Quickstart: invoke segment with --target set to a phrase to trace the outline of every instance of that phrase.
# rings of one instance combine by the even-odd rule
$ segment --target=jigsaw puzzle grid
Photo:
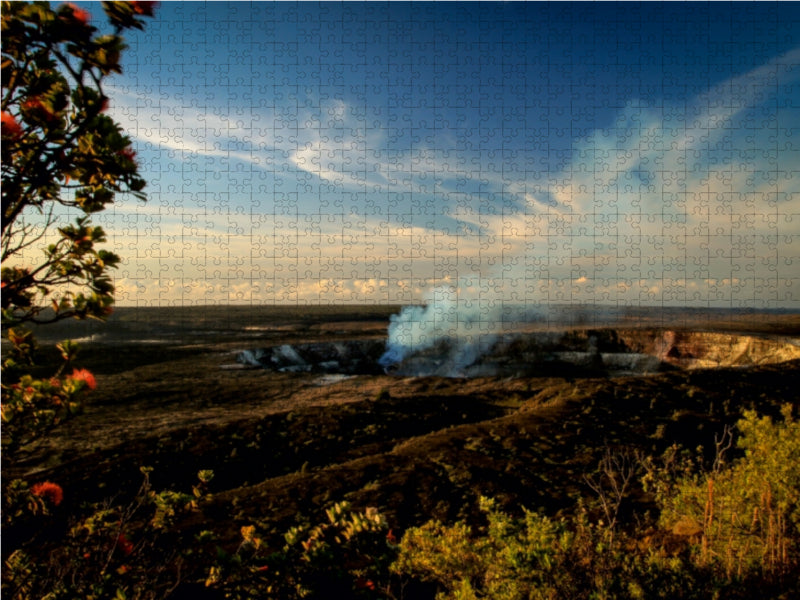
[[[467,305],[490,308],[499,303],[797,308],[800,302],[800,8],[796,4],[729,4],[311,3],[186,3],[163,3],[145,31],[129,35],[123,73],[109,90],[113,115],[134,140],[150,200],[145,205],[123,198],[96,218],[124,263],[115,276],[119,306],[300,303],[325,304],[420,302],[445,286]]]

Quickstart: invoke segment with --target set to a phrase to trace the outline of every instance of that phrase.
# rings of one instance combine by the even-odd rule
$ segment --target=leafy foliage
[[[37,380],[28,375],[23,376],[18,383],[13,384],[5,390],[2,407],[2,421],[3,429],[2,446],[4,452],[13,452],[22,444],[40,435],[81,410],[81,392],[88,387],[86,381],[80,378],[80,372],[76,371],[73,375],[62,378],[56,378]]]
[[[481,499],[488,524],[480,533],[460,522],[449,526],[436,521],[408,530],[401,541],[399,558],[392,567],[396,572],[437,584],[439,600],[582,598],[692,598],[741,597],[773,590],[778,595],[797,592],[797,581],[792,579],[800,565],[800,501],[800,426],[786,405],[782,424],[747,410],[737,426],[741,434],[738,444],[745,454],[729,466],[724,465],[725,437],[717,440],[718,455],[711,470],[699,469],[702,459],[670,451],[663,466],[655,468],[652,459],[642,459],[646,486],[656,491],[656,500],[661,512],[661,544],[650,534],[642,544],[643,531],[612,535],[615,520],[591,523],[585,510],[573,518],[556,521],[544,515],[525,510],[522,518],[514,518],[496,509],[493,500]],[[620,481],[634,471],[628,454],[624,461],[605,458],[601,465],[603,478]]]
[[[409,530],[401,541],[399,558],[392,568],[399,572],[437,583],[440,590],[436,597],[440,600],[474,600],[481,598],[508,600],[565,598],[680,598],[679,589],[691,583],[692,577],[682,561],[654,552],[636,553],[620,544],[606,543],[609,538],[607,527],[590,523],[584,512],[574,519],[555,520],[536,512],[525,510],[522,518],[513,518],[496,508],[493,500],[482,498],[481,503],[488,523],[484,533],[475,536],[463,522],[450,526],[434,522]]]
[[[109,311],[114,289],[107,272],[120,262],[115,254],[95,248],[106,240],[102,228],[90,226],[88,215],[103,210],[118,192],[128,192],[143,200],[145,183],[139,174],[131,141],[105,112],[109,103],[102,86],[109,75],[120,72],[120,56],[125,47],[121,31],[144,26],[141,16],[152,15],[152,2],[103,2],[112,30],[103,34],[90,23],[89,13],[67,2],[52,10],[49,3],[2,2],[2,287],[3,323],[16,324],[27,321],[45,322],[70,317],[105,317]],[[21,264],[21,252],[40,241],[47,229],[56,222],[54,206],[74,207],[87,215],[77,218],[75,224],[58,227],[59,240],[46,248],[40,265]],[[44,222],[36,223],[25,220],[28,208],[39,213]],[[6,266],[11,258],[18,264]],[[47,307],[53,312],[42,314]]]
[[[64,361],[51,378],[38,379],[28,374],[21,375],[16,383],[2,386],[2,403],[0,407],[0,416],[2,420],[2,456],[4,465],[13,459],[17,450],[23,445],[41,436],[60,423],[81,412],[85,395],[96,387],[96,380],[92,373],[85,369],[74,369],[67,375],[62,374],[75,358],[78,351],[78,345],[70,341],[65,341],[57,346]],[[13,375],[34,364],[35,340],[29,331],[11,328],[7,334],[12,345],[3,364],[4,377]]]
[[[142,16],[152,16],[154,2],[103,2],[112,32],[103,34],[90,24],[90,13],[68,2],[53,9],[48,2],[3,2],[0,16],[2,32],[1,164],[2,178],[2,271],[2,321],[12,345],[3,362],[2,409],[2,467],[14,461],[18,449],[80,411],[84,394],[96,386],[95,377],[86,369],[74,369],[70,375],[62,375],[77,355],[77,345],[66,340],[57,346],[64,361],[51,378],[38,379],[25,372],[34,365],[37,345],[32,333],[16,326],[26,322],[45,323],[73,317],[105,318],[112,309],[114,287],[107,270],[118,266],[119,257],[96,246],[107,241],[102,228],[90,225],[90,214],[103,210],[122,191],[144,200],[145,181],[140,177],[130,140],[107,114],[108,100],[102,88],[107,77],[119,71],[124,29],[143,27]],[[98,597],[125,597],[109,569],[116,549],[133,550],[121,530],[126,515],[104,508],[72,530],[67,544],[53,552],[45,564],[30,559],[20,547],[8,553],[3,574],[3,593],[17,598]],[[61,485],[47,481],[32,485],[3,477],[3,532],[13,531],[15,538],[41,528],[65,498]],[[46,246],[37,265],[26,255],[58,220],[58,206],[83,212],[73,223],[57,227],[57,241]],[[92,545],[120,524],[109,550],[106,539],[98,552],[86,549],[76,552],[76,540],[84,534]],[[166,499],[154,514],[170,516]],[[121,564],[118,574],[123,575],[129,568]],[[11,377],[20,377],[16,383],[6,384]]]
[[[293,527],[285,535],[285,544],[280,551],[269,551],[257,535],[255,525],[241,527],[242,543],[234,554],[227,554],[218,548],[218,563],[210,568],[206,585],[223,588],[226,598],[252,598],[259,597],[284,599],[314,597],[383,597],[388,585],[388,569],[396,551],[384,517],[373,507],[361,512],[353,511],[345,501],[334,505],[326,511],[327,521],[312,527]]]
[[[48,2],[3,2],[2,7],[2,268],[2,325],[16,326],[26,322],[49,322],[72,317],[105,318],[111,311],[114,287],[107,270],[117,267],[120,257],[96,247],[106,241],[102,228],[90,225],[90,214],[104,209],[117,192],[129,192],[142,200],[145,183],[139,176],[130,140],[107,114],[108,100],[102,89],[107,76],[120,71],[120,55],[125,46],[121,33],[128,28],[142,28],[142,17],[153,15],[153,2],[109,2],[103,4],[112,32],[102,33],[90,23],[90,13],[68,2],[53,9]],[[74,359],[78,346],[68,341],[57,346],[65,362],[50,379],[37,379],[24,372],[35,364],[36,343],[30,331],[9,326],[10,349],[3,363],[2,410],[4,464],[23,443],[33,440],[80,410],[83,392],[95,386],[92,374],[80,369],[63,378],[62,371]],[[49,228],[56,223],[55,207],[59,205],[84,212],[75,222],[57,228],[58,240],[44,247],[40,264],[29,265],[22,253],[41,241]],[[26,221],[32,211],[40,214],[39,222]],[[22,375],[16,384],[6,384],[10,378]]]
[[[678,479],[674,485],[661,491],[659,499],[662,506],[661,520],[664,526],[673,530],[682,529],[698,537],[697,558],[699,564],[722,570],[726,577],[742,577],[755,570],[766,575],[779,574],[796,567],[800,561],[800,460],[800,422],[793,418],[791,404],[783,407],[784,422],[776,423],[768,416],[759,417],[754,411],[746,411],[737,426],[741,434],[738,444],[745,455],[726,468],[720,466],[708,472],[690,473]]]
[[[176,541],[170,527],[174,518],[196,511],[206,495],[207,484],[213,476],[212,471],[202,471],[191,495],[171,490],[154,491],[150,482],[151,468],[141,467],[144,479],[139,491],[130,502],[121,504],[106,502],[91,505],[89,515],[76,520],[69,529],[63,543],[49,552],[45,560],[35,560],[23,549],[13,550],[6,559],[3,574],[3,592],[13,598],[23,599],[44,598],[58,599],[75,598],[117,599],[132,598],[161,598],[174,582],[175,575],[166,565],[180,558],[172,547]],[[54,497],[59,500],[60,486],[47,482],[39,488],[28,489],[24,483],[17,481],[12,486],[19,514],[26,511],[46,519]],[[155,569],[149,564],[160,559],[165,564]]]

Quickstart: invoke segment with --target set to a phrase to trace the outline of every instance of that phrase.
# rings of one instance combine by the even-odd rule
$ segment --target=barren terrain
[[[25,449],[20,461],[7,467],[2,476],[59,482],[66,492],[62,515],[79,514],[85,502],[132,497],[141,482],[140,466],[152,466],[154,487],[189,490],[199,469],[213,469],[212,498],[178,526],[185,540],[201,529],[213,529],[230,548],[236,548],[240,526],[255,522],[275,543],[290,525],[318,518],[331,503],[347,499],[356,507],[378,506],[397,532],[431,518],[473,518],[478,495],[493,496],[508,507],[540,508],[552,514],[572,510],[577,499],[589,493],[582,476],[594,472],[606,448],[637,448],[659,454],[672,444],[710,447],[723,425],[735,422],[745,407],[776,415],[781,404],[798,401],[800,385],[800,314],[706,311],[641,311],[604,315],[602,323],[585,316],[570,322],[540,323],[537,329],[575,331],[574,337],[606,339],[609,330],[631,351],[658,357],[667,368],[616,376],[566,367],[564,361],[533,376],[452,377],[335,373],[335,368],[285,370],[254,367],[239,361],[241,351],[287,345],[359,340],[385,341],[389,317],[398,307],[186,308],[119,309],[109,323],[60,323],[37,332],[42,347],[62,338],[82,339],[78,364],[96,373],[98,385],[83,413]],[[4,542],[4,553],[27,537],[28,532],[11,532],[15,537]],[[185,579],[202,578],[202,573],[183,572]]]

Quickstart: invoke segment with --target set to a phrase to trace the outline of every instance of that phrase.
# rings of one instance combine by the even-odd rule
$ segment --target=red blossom
[[[126,555],[130,555],[134,548],[133,543],[127,539],[123,532],[118,536],[117,540],[117,544],[122,552]]]
[[[362,589],[375,590],[376,588],[375,583],[371,579],[367,579],[360,576],[356,581],[356,587]]]
[[[76,20],[85,25],[91,20],[91,16],[89,12],[79,7],[72,3],[67,3],[64,5],[71,9],[72,13],[72,17]]]
[[[51,121],[55,118],[55,114],[36,96],[25,101],[22,106],[27,112],[32,113],[47,121]]]
[[[34,484],[31,489],[32,493],[36,496],[47,500],[55,506],[58,506],[63,500],[63,489],[58,484],[47,481]]]
[[[7,112],[3,111],[1,116],[2,136],[15,139],[22,135],[22,129],[14,116]],[[4,281],[2,285],[6,285]]]
[[[96,389],[96,381],[94,376],[91,372],[86,369],[74,369],[72,374],[70,376],[71,379],[78,381],[83,381],[89,389],[93,390]]]
[[[132,8],[133,6],[134,13],[144,16],[153,16],[155,7],[159,4],[157,1],[138,0],[131,2]]]
[[[136,153],[131,147],[127,147],[117,152],[119,155],[128,160],[135,163]]]
[[[22,105],[26,110],[37,110],[43,107],[41,100],[37,97],[33,97],[35,98],[30,98],[24,101]]]
[[[390,544],[395,545],[397,544],[397,540],[395,535],[391,529],[387,532],[386,538],[387,540]]]

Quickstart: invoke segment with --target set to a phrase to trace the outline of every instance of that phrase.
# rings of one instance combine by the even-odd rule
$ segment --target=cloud
[[[161,220],[158,238],[137,244],[139,250],[159,244],[159,254],[139,258],[151,273],[178,269],[178,256],[225,253],[219,270],[227,289],[207,285],[216,272],[183,262],[184,281],[199,282],[156,292],[173,298],[179,288],[203,298],[230,296],[279,301],[413,300],[438,283],[467,278],[481,288],[499,289],[510,298],[526,300],[684,303],[713,301],[770,305],[800,297],[800,181],[784,157],[794,157],[791,145],[779,145],[776,132],[798,127],[798,115],[786,106],[778,119],[772,97],[800,80],[800,48],[722,83],[680,106],[659,106],[633,99],[619,113],[614,122],[574,142],[571,158],[561,172],[534,176],[489,152],[390,143],[384,124],[369,121],[362,108],[338,100],[286,114],[217,115],[176,101],[153,100],[117,90],[113,93],[114,115],[139,142],[178,153],[181,161],[194,161],[201,157],[238,161],[281,175],[287,193],[277,182],[269,189],[297,197],[288,216],[261,206],[259,221],[251,215],[202,215],[197,221]],[[747,125],[753,113],[768,115],[775,128]]]
[[[267,134],[268,130],[254,128],[236,115],[220,116],[173,100],[155,99],[147,95],[125,91],[121,88],[110,86],[105,90],[110,100],[109,114],[121,124],[126,133],[139,143],[158,148],[180,152],[180,160],[190,160],[194,157],[226,158],[248,163],[259,168],[265,168],[274,162],[271,150],[274,146],[274,138]]]

